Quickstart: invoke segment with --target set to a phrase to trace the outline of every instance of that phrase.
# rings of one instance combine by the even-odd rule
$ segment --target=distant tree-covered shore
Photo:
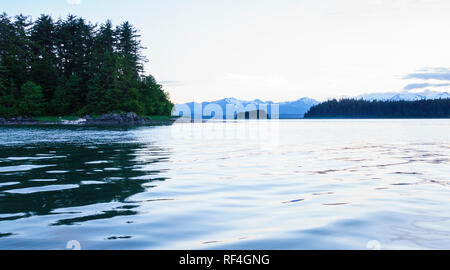
[[[143,49],[138,32],[128,21],[115,27],[109,20],[100,25],[88,23],[82,18],[70,15],[65,19],[54,20],[49,15],[42,15],[34,22],[28,16],[19,15],[12,18],[3,12],[0,16],[0,117],[58,115],[98,115],[110,112],[134,112],[140,115],[170,115],[173,107],[167,94],[152,76],[144,76],[143,64],[147,61],[142,54]]]
[[[358,99],[343,99],[339,100],[333,99],[314,106],[305,114],[304,118],[450,118],[450,99],[416,100],[418,101],[380,101],[378,100],[370,101]]]

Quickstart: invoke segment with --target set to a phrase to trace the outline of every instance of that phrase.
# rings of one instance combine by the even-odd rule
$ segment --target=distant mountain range
[[[281,102],[277,103],[270,101],[264,101],[257,99],[250,101],[240,100],[233,98],[227,98],[215,101],[198,103],[194,102],[175,105],[174,115],[185,115],[190,113],[192,118],[201,118],[206,119],[214,117],[221,118],[219,115],[226,119],[226,113],[233,114],[235,118],[239,113],[260,110],[265,110],[271,118],[272,113],[278,114],[281,119],[303,118],[304,114],[313,106],[321,102],[310,98],[305,97],[294,101]],[[419,93],[409,92],[398,92],[380,93],[364,94],[353,98],[366,100],[370,101],[375,100],[381,100],[385,101],[389,100],[394,101],[404,100],[409,101],[428,99],[450,98],[449,92],[437,92],[427,90]],[[278,111],[276,111],[276,107],[271,105],[278,105]]]
[[[271,101],[264,101],[257,99],[250,101],[240,100],[233,98],[226,98],[221,100],[199,103],[193,102],[175,105],[174,115],[180,115],[181,111],[186,112],[187,107],[188,108],[192,118],[211,118],[211,110],[214,111],[212,117],[214,117],[215,113],[220,114],[221,112],[225,119],[228,112],[231,116],[231,112],[235,118],[237,114],[244,112],[260,110],[265,110],[271,118],[272,113],[278,113],[279,118],[302,118],[307,111],[313,106],[319,103],[318,101],[308,98],[302,98],[296,101],[275,103]],[[278,112],[276,112],[276,108],[272,105],[278,105]]]
[[[396,101],[403,100],[410,101],[426,99],[440,99],[450,98],[450,94],[447,92],[439,92],[427,90],[422,92],[396,92],[380,93],[364,94],[357,97],[356,98],[370,101],[374,100],[391,101]]]

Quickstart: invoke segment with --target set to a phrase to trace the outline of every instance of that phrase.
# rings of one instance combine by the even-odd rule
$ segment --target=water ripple
[[[383,248],[450,248],[450,236],[448,206],[450,202],[450,124],[449,120],[345,120],[324,120],[312,121],[292,120],[288,121],[259,121],[205,124],[182,124],[169,127],[116,128],[46,127],[0,128],[0,249],[63,248],[68,240],[77,239],[85,249],[192,249],[214,248],[235,249],[365,249],[368,241],[376,239]],[[279,137],[273,141],[266,138],[275,134]]]

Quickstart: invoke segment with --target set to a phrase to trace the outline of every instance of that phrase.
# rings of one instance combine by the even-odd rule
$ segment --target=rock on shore
[[[28,117],[16,117],[7,119],[3,118],[0,118],[0,125],[155,125],[172,124],[175,120],[174,118],[170,118],[161,120],[154,120],[150,118],[145,118],[136,114],[137,113],[129,112],[127,113],[111,113],[105,114],[99,117],[92,117],[88,115],[84,117],[80,118],[76,120],[64,120],[60,119],[59,121],[40,121],[36,119]]]
[[[37,124],[40,122],[38,120],[28,117],[23,117],[19,116],[17,117],[10,118],[8,119],[4,118],[0,118],[0,125],[25,125],[32,124],[30,125]]]

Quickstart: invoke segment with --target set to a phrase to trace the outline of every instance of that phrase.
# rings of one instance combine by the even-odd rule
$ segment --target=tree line
[[[143,49],[137,29],[127,21],[115,27],[109,20],[100,25],[92,24],[77,16],[70,15],[65,19],[54,20],[50,15],[42,15],[33,22],[29,16],[19,15],[12,18],[4,13],[0,15],[0,117],[55,115],[97,115],[110,112],[134,112],[140,115],[170,115],[173,107],[167,94],[152,76],[145,76],[143,64],[148,60],[142,54]]]
[[[310,108],[310,110],[305,114],[304,118],[450,118],[450,99],[417,100],[415,101],[382,101],[378,100],[370,101],[359,99],[343,99],[339,100],[333,99],[319,104]]]

